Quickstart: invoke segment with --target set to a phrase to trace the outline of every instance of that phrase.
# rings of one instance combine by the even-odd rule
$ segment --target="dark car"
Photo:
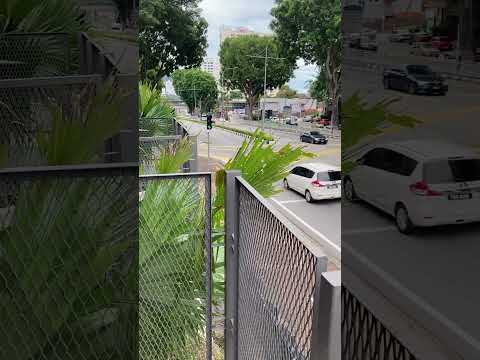
[[[405,91],[411,94],[434,94],[445,95],[448,91],[448,86],[440,75],[432,71],[428,65],[409,65],[399,68],[393,68],[385,71],[383,75],[383,82],[385,89],[391,89]]]
[[[305,142],[315,144],[326,144],[328,143],[328,139],[322,134],[316,131],[310,131],[312,132],[305,133],[300,136],[300,138],[301,142]]]

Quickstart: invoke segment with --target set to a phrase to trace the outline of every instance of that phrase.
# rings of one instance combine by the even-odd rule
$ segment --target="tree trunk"
[[[326,74],[328,85],[329,98],[331,99],[332,111],[331,122],[332,132],[333,134],[334,125],[338,125],[338,103],[340,87],[340,79],[341,65],[333,64],[333,58],[332,53],[333,49],[329,49],[327,53],[327,57],[325,66]]]
[[[248,110],[247,115],[249,120],[253,120],[253,111],[258,99],[258,96],[256,96],[249,94],[245,94],[245,96],[247,100],[248,106]]]

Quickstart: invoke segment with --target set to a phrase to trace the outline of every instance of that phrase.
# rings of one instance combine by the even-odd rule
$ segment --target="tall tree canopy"
[[[201,65],[207,45],[207,31],[208,25],[205,19],[201,16],[198,4],[199,0],[142,0],[139,23],[140,27],[139,36],[141,72],[141,76],[144,80],[148,70],[155,70],[157,79],[169,75],[178,68],[186,68],[197,67]]]
[[[183,69],[175,71],[172,76],[173,84],[175,91],[184,101],[187,105],[190,112],[194,111],[196,106],[203,113],[208,112],[213,110],[217,102],[218,96],[218,90],[215,78],[209,73],[197,68],[192,69]]]
[[[319,78],[318,86],[325,79],[329,96],[334,105],[339,95],[342,46],[341,31],[341,0],[276,0],[276,4],[272,10],[273,20],[271,25],[281,43],[283,49],[290,57],[295,59],[302,58],[309,63],[317,64],[324,79]]]
[[[276,58],[284,57],[277,40],[273,37],[269,36],[248,35],[239,37],[229,38],[223,42],[220,51],[220,60],[222,69],[226,69],[222,74],[225,86],[229,89],[237,89],[242,91],[248,103],[249,113],[249,117],[252,118],[252,112],[264,91],[264,76],[265,60],[264,58],[267,48],[269,57]],[[295,62],[287,60],[269,59],[267,71],[267,89],[274,89],[286,83],[291,77],[295,68]]]
[[[297,96],[297,91],[289,87],[288,84],[286,84],[281,87],[276,95],[276,97],[281,98],[293,98]]]

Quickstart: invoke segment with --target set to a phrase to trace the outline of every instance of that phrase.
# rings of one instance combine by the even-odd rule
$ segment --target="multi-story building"
[[[211,74],[215,79],[218,83],[220,80],[220,63],[218,58],[216,57],[208,57],[210,58],[205,58],[201,66],[201,69]]]
[[[227,39],[233,37],[243,36],[248,35],[258,35],[262,36],[267,35],[264,33],[256,32],[246,27],[231,27],[223,25],[220,29],[220,43],[222,43]]]

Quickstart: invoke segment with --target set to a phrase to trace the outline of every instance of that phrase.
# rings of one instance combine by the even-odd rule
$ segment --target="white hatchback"
[[[320,163],[310,163],[308,164],[302,164],[294,167],[283,181],[285,188],[293,190],[305,196],[306,201],[310,203],[316,200],[333,199],[341,198],[341,171],[339,167],[329,165]]]
[[[347,200],[361,199],[395,217],[398,230],[406,234],[411,233],[415,227],[422,227],[473,222],[480,221],[480,156],[467,148],[456,145],[437,142],[419,141],[406,141],[375,147],[357,160],[357,165],[344,179],[344,192]]]

